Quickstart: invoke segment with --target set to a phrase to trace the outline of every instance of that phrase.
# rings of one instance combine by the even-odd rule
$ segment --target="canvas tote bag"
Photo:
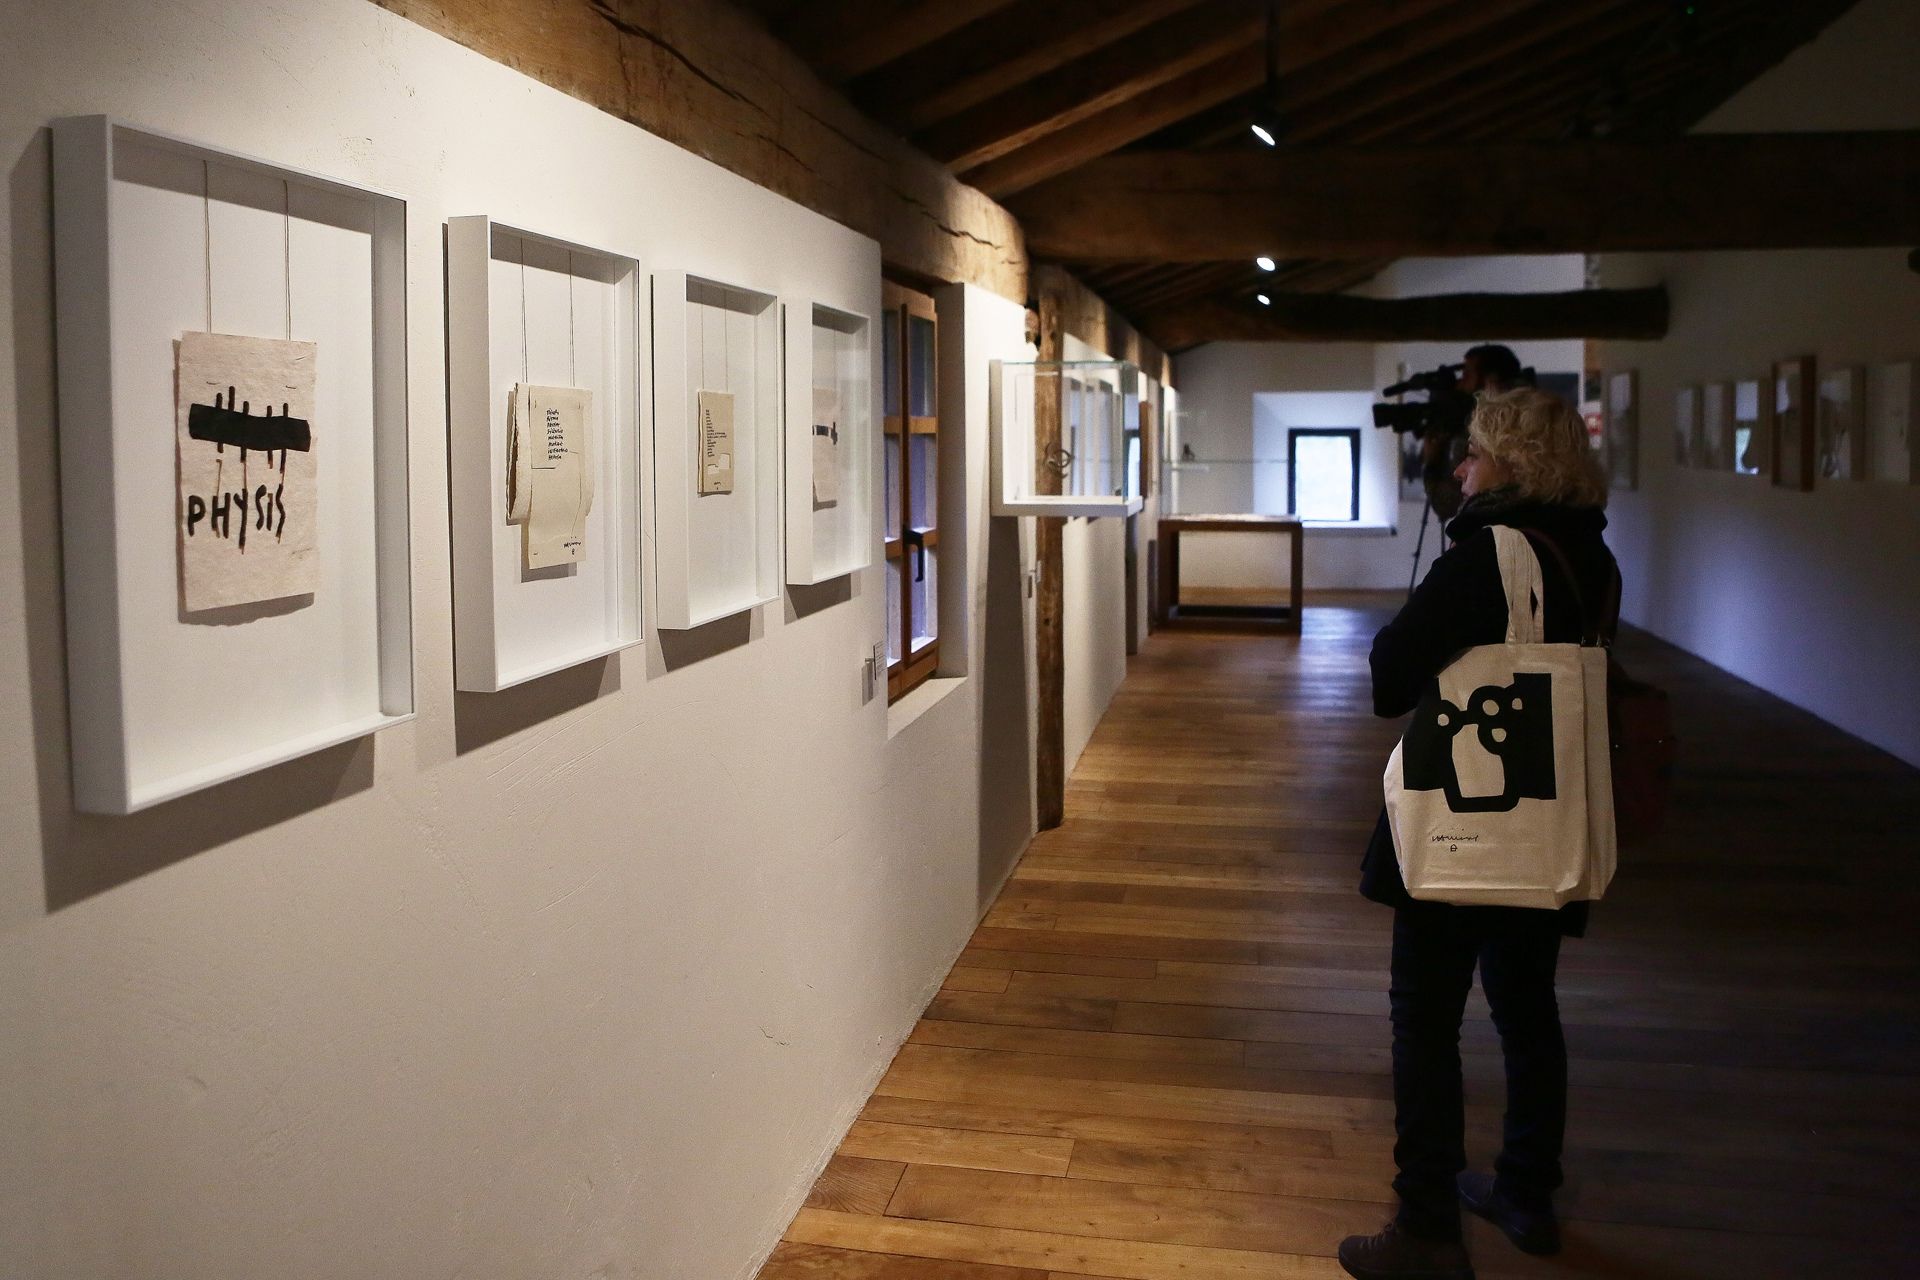
[[[1539,561],[1524,532],[1505,526],[1492,526],[1509,616],[1505,643],[1469,648],[1442,671],[1422,698],[1384,773],[1386,806],[1403,881],[1413,898],[1459,904],[1555,908],[1572,901],[1600,898],[1613,876],[1616,854],[1607,715],[1607,651],[1590,625],[1585,644],[1543,643],[1543,584]]]

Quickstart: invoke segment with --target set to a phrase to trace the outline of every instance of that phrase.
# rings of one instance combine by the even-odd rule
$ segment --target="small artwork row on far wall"
[[[1906,361],[1869,366],[1849,365],[1821,371],[1811,356],[1775,362],[1770,378],[1686,385],[1675,388],[1671,438],[1674,464],[1678,467],[1768,476],[1777,487],[1806,491],[1817,485],[1873,480],[1920,484],[1920,451],[1914,450],[1911,431],[1916,400],[1920,398],[1920,362]]]

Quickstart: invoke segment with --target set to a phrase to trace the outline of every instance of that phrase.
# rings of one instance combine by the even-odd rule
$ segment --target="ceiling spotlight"
[[[1255,258],[1255,263],[1262,271],[1271,272],[1275,270],[1277,265],[1274,259],[1269,256],[1262,255]]]
[[[1256,121],[1251,126],[1251,130],[1255,137],[1269,147],[1277,146],[1277,141],[1275,136],[1266,125]]]
[[[1271,306],[1271,298],[1265,293],[1256,294],[1256,298],[1259,303],[1264,306]]]

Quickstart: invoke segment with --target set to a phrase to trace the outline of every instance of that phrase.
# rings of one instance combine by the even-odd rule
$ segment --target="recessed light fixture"
[[[1275,260],[1269,256],[1262,255],[1255,258],[1255,263],[1260,269],[1267,272],[1271,272],[1275,270],[1276,266]]]
[[[1271,306],[1271,298],[1265,293],[1256,294],[1257,301],[1264,306]]]
[[[1261,123],[1256,122],[1251,125],[1251,131],[1261,142],[1270,147],[1277,146],[1277,140],[1268,127]]]

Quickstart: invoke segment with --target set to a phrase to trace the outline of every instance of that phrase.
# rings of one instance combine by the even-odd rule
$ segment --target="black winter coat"
[[[1601,535],[1607,521],[1599,508],[1576,508],[1517,499],[1510,490],[1492,490],[1469,501],[1446,529],[1452,545],[1435,563],[1400,612],[1375,637],[1370,656],[1375,714],[1394,718],[1411,712],[1430,683],[1463,649],[1502,642],[1506,636],[1507,610],[1491,527],[1500,524],[1547,535],[1562,550],[1574,573],[1581,600],[1577,603],[1558,558],[1535,539],[1544,585],[1544,638],[1549,642],[1577,642],[1584,634],[1580,604],[1595,615],[1605,608],[1616,568]],[[1413,902],[1404,887],[1384,809],[1363,859],[1361,893],[1371,900],[1396,907]],[[1584,933],[1589,904],[1577,901],[1560,909],[1562,932],[1573,937]],[[1522,907],[1458,908],[1483,913],[1530,911]]]

